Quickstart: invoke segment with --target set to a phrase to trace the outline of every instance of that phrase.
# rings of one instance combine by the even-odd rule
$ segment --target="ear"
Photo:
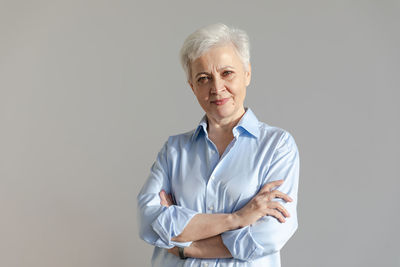
[[[189,80],[187,81],[191,88],[194,93],[194,90],[193,83]]]
[[[245,72],[245,81],[246,87],[250,84],[251,78],[251,65],[249,62],[248,67],[248,71]]]

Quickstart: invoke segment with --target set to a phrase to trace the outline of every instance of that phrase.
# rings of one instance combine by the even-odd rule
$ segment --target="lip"
[[[211,101],[211,103],[215,104],[219,106],[219,105],[223,105],[230,99],[228,98],[224,98],[222,99]]]

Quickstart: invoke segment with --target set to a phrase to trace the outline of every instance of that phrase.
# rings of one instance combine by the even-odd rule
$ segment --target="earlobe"
[[[246,73],[246,85],[247,87],[250,83],[251,79],[251,64],[249,63],[248,67],[248,71]]]
[[[189,84],[193,92],[194,92],[193,85],[190,80],[188,80],[188,84]]]

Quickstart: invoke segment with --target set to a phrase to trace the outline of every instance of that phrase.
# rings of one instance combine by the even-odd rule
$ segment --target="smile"
[[[210,102],[217,105],[222,105],[226,103],[228,100],[229,102],[229,98],[223,98],[223,99],[212,101]]]

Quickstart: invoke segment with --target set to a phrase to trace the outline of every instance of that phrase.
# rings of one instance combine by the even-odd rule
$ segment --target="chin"
[[[233,106],[227,107],[220,106],[222,107],[216,107],[215,113],[219,115],[222,118],[226,117],[230,117],[234,115],[237,111]]]

